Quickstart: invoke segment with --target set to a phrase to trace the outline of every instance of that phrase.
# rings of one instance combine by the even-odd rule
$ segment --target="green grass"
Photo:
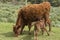
[[[0,22],[0,40],[33,40],[34,36],[33,33],[33,29],[32,27],[31,34],[32,35],[28,35],[28,29],[27,25],[24,29],[24,30],[23,34],[18,36],[19,37],[14,37],[14,34],[12,30],[13,26],[13,23],[6,23],[2,22],[4,23]],[[44,35],[41,35],[40,31],[38,37],[39,40],[60,40],[60,28],[58,27],[52,27],[52,32],[50,32],[50,36],[47,36],[46,32]]]

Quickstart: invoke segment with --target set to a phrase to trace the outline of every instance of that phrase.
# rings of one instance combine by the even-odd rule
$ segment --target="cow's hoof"
[[[50,34],[47,35],[50,36]]]
[[[28,34],[31,35],[31,33]]]
[[[51,32],[51,29],[48,31]]]
[[[22,34],[21,32],[20,34]]]

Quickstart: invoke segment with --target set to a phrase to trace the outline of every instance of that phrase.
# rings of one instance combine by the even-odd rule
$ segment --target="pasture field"
[[[33,28],[31,30],[31,35],[28,35],[28,28],[27,25],[24,29],[23,34],[18,36],[19,37],[14,37],[14,34],[12,30],[13,26],[13,23],[8,23],[0,22],[0,40],[34,40],[33,37],[34,39]],[[41,40],[60,40],[60,28],[58,27],[52,27],[52,32],[50,32],[50,36],[47,36],[46,32],[44,35],[41,35],[41,32],[39,32],[38,39]],[[47,28],[48,30],[48,27]]]
[[[35,40],[33,39],[34,37],[34,31],[33,30],[34,28],[31,29],[31,35],[28,35],[28,29],[27,25],[24,29],[24,30],[23,34],[18,36],[19,37],[14,37],[13,28],[13,24],[16,22],[17,16],[18,11],[17,13],[18,9],[19,9],[24,6],[22,5],[14,5],[10,3],[0,3],[0,40]],[[41,40],[60,40],[60,7],[51,7],[50,16],[52,22],[52,26],[55,26],[53,27],[52,28],[52,32],[50,32],[50,36],[47,36],[46,32],[44,35],[41,35],[41,32],[39,32],[38,39]],[[47,28],[48,30],[48,27]]]

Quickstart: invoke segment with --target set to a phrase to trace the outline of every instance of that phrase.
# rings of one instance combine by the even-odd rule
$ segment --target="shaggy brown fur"
[[[14,32],[15,34],[18,34],[19,27],[21,29],[20,32],[22,32],[22,31],[25,25],[31,25],[31,23],[39,20],[43,18],[45,19],[45,25],[46,23],[49,23],[50,26],[50,21],[49,20],[50,3],[49,2],[44,2],[40,4],[31,4],[31,5],[28,5],[20,9],[19,13],[18,13],[18,17],[16,22],[16,24],[13,29],[14,29]],[[15,31],[17,31],[15,32]],[[30,28],[30,27],[29,27]],[[17,32],[17,33],[16,33]]]

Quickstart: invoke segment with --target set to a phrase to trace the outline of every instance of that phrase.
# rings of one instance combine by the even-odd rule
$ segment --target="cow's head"
[[[16,37],[17,35],[18,37],[19,31],[19,26],[15,25],[13,25],[13,31]]]

